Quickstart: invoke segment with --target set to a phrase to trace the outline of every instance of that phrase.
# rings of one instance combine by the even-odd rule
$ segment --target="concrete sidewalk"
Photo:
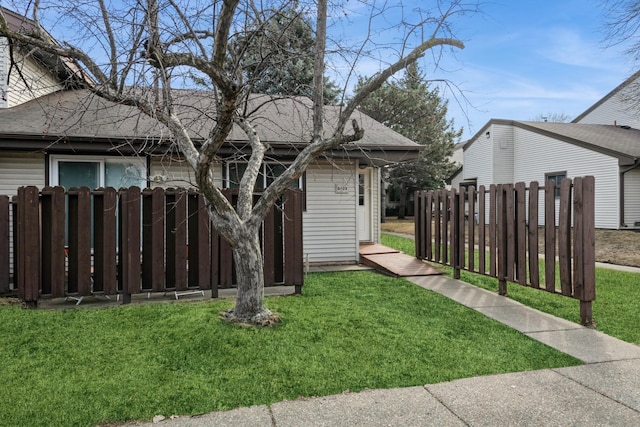
[[[480,312],[521,332],[532,338],[584,361],[585,365],[573,367],[477,377],[430,385],[397,389],[375,390],[291,401],[189,417],[180,417],[142,425],[177,426],[369,426],[570,426],[623,426],[640,425],[640,347],[538,311],[493,293],[444,276],[408,277],[417,285],[441,294]]]

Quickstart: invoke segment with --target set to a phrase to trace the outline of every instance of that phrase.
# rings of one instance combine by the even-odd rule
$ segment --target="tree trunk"
[[[278,316],[263,306],[264,294],[264,286],[263,263],[259,233],[246,231],[233,247],[233,255],[236,274],[237,290],[237,296],[235,308],[224,314],[227,320],[233,322],[267,326],[278,322]]]

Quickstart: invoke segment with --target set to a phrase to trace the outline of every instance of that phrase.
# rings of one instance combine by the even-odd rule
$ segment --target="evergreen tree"
[[[417,190],[425,190],[441,188],[446,180],[454,171],[456,167],[448,158],[452,155],[455,142],[462,134],[462,128],[456,129],[453,120],[447,120],[447,101],[442,99],[437,88],[432,89],[415,63],[406,68],[404,76],[400,80],[387,83],[360,104],[359,110],[417,143],[424,145],[420,158],[413,162],[396,164],[386,169],[386,180],[389,184],[389,190],[399,195],[400,202],[398,216],[404,218],[409,194]],[[364,82],[362,79],[356,88],[356,93]]]
[[[315,38],[311,20],[304,16],[300,8],[295,5],[289,8],[276,11],[267,19],[259,24],[253,29],[240,35],[239,44],[248,46],[243,58],[245,78],[253,93],[290,96],[297,95],[312,97]],[[324,81],[324,104],[336,104],[340,91],[336,84],[325,76]]]

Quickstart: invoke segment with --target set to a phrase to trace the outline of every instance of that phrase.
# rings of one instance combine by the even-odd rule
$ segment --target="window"
[[[68,189],[74,187],[86,186],[92,189],[103,187],[113,187],[117,189],[132,186],[146,187],[146,178],[147,174],[145,160],[140,158],[126,157],[64,156],[52,156],[49,181],[51,186],[60,185]]]
[[[545,183],[549,181],[553,181],[555,185],[555,197],[560,197],[560,185],[561,181],[567,177],[566,171],[564,172],[554,172],[545,174]]]
[[[259,192],[263,190],[285,171],[288,165],[280,163],[263,163],[257,179],[254,191]],[[247,162],[229,162],[227,166],[226,183],[225,188],[235,189],[239,188],[239,184],[243,174],[246,170],[247,166]],[[299,188],[304,190],[306,173],[305,173],[298,179],[298,181],[291,184],[291,188]]]

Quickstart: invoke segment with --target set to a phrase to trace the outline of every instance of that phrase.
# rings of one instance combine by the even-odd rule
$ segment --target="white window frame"
[[[128,156],[109,156],[79,155],[69,156],[63,155],[50,155],[49,186],[55,186],[59,185],[59,162],[94,162],[99,164],[99,168],[98,187],[104,187],[105,183],[105,163],[122,163],[127,162],[134,163],[139,166],[143,172],[143,176],[141,178],[146,182],[148,179],[148,173],[146,161],[144,158]]]

